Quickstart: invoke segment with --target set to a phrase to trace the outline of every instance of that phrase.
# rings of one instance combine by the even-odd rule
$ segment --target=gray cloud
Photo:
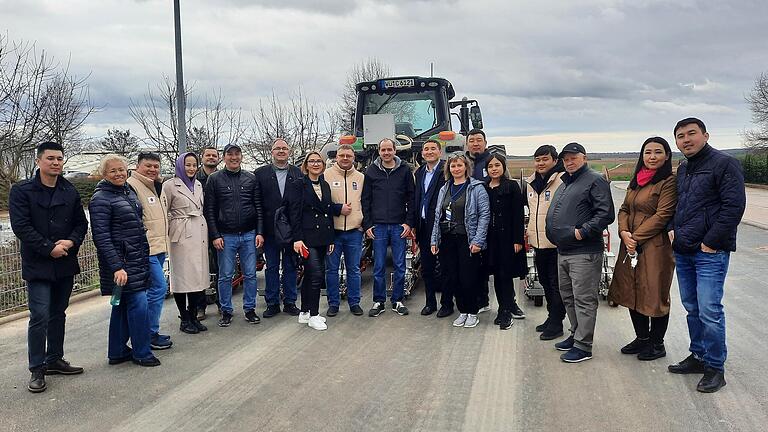
[[[220,90],[233,104],[247,108],[257,106],[259,98],[274,92],[284,95],[301,87],[307,96],[328,106],[336,103],[349,68],[372,55],[391,65],[396,75],[428,74],[430,62],[435,64],[436,74],[452,80],[458,95],[479,98],[489,132],[494,135],[516,135],[611,131],[644,131],[669,134],[670,125],[684,115],[702,115],[714,133],[719,129],[738,130],[749,126],[750,114],[743,99],[758,74],[766,69],[764,42],[768,40],[767,3],[755,0],[736,0],[731,2],[639,0],[604,0],[529,2],[479,1],[247,0],[204,1],[192,0],[182,2],[185,76],[201,92]],[[80,74],[89,74],[92,98],[106,107],[94,123],[132,123],[127,113],[127,103],[166,75],[173,75],[172,9],[169,2],[107,0],[89,3],[87,11],[72,1],[0,1],[3,25],[11,38],[33,39],[59,58],[71,58],[73,69]]]

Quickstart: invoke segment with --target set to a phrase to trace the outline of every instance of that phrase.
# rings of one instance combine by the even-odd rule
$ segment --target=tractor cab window
[[[381,94],[369,93],[365,95],[364,108],[364,114],[379,114],[390,113],[394,115],[396,133],[405,135],[414,138],[438,126],[438,118],[436,112],[436,90],[426,90],[409,92],[385,93]]]

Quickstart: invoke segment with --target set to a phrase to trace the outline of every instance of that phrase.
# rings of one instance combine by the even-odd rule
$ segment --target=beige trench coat
[[[195,179],[194,194],[177,176],[163,183],[161,199],[166,205],[168,216],[168,239],[170,247],[169,255],[170,275],[170,285],[172,293],[184,293],[201,291],[209,286],[208,237],[208,230],[206,221],[203,214],[203,189],[200,182]]]
[[[657,317],[667,315],[670,310],[670,289],[675,267],[672,248],[667,232],[667,225],[674,215],[677,200],[676,181],[672,174],[665,180],[636,189],[628,189],[625,199],[618,213],[618,230],[631,232],[641,251],[638,255],[638,263],[636,268],[632,269],[622,240],[609,293],[609,299],[618,304],[637,311],[646,316]]]

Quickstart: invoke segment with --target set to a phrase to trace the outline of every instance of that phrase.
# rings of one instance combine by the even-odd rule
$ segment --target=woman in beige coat
[[[620,350],[625,354],[636,354],[639,360],[653,360],[666,356],[663,342],[668,323],[670,306],[670,288],[675,266],[671,244],[667,232],[667,225],[674,215],[677,202],[676,184],[671,165],[671,149],[667,141],[659,137],[651,137],[644,142],[636,168],[618,215],[618,230],[622,240],[615,270],[609,293],[609,299],[628,308],[636,335],[635,339]]]
[[[208,329],[197,318],[196,310],[204,295],[204,289],[209,285],[208,242],[208,233],[207,224],[203,214],[203,189],[200,182],[195,177],[198,167],[198,158],[193,152],[180,155],[176,162],[175,177],[163,183],[161,199],[165,202],[168,214],[168,233],[170,248],[170,286],[180,314],[181,321],[180,330],[186,333],[195,334]]]

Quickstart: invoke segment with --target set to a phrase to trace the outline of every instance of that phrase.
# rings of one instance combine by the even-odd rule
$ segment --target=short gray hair
[[[101,158],[98,169],[100,175],[103,176],[106,174],[106,169],[107,165],[111,162],[118,161],[124,164],[127,172],[128,164],[128,160],[123,156],[115,154],[108,154]]]

